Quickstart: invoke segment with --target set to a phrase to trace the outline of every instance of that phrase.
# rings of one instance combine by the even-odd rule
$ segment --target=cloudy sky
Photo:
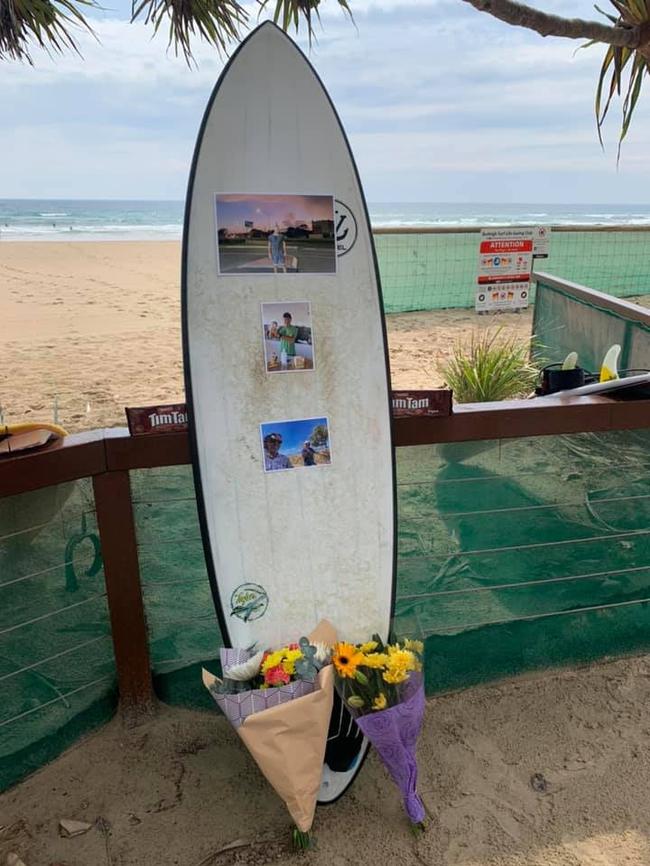
[[[650,203],[650,86],[640,101],[618,173],[616,167],[618,105],[606,135],[606,153],[598,145],[592,103],[603,47],[575,51],[575,42],[545,39],[521,29],[508,27],[458,0],[351,0],[356,27],[331,2],[325,0],[318,42],[310,57],[334,100],[350,138],[369,201],[596,203]],[[71,56],[52,59],[34,49],[36,67],[4,62],[0,67],[0,133],[4,158],[0,162],[0,197],[183,199],[195,137],[205,105],[223,63],[212,48],[196,43],[197,69],[191,69],[167,50],[164,33],[152,40],[150,29],[128,22],[130,1],[102,0],[106,10],[93,16],[99,42],[80,36],[84,60]],[[592,0],[573,0],[571,15],[597,19]],[[536,0],[536,6],[566,14],[567,0]]]

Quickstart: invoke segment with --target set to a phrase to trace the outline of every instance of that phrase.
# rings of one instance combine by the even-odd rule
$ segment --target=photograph
[[[262,303],[261,307],[266,371],[270,373],[280,372],[309,371],[314,369],[313,333],[310,302],[289,301],[285,302]]]
[[[329,423],[326,417],[313,418],[263,423],[260,427],[265,472],[322,466],[331,464],[329,432]]]
[[[215,201],[218,273],[223,275],[308,273],[313,274],[335,274],[337,268],[334,214],[334,199],[331,195],[252,194],[216,193]]]

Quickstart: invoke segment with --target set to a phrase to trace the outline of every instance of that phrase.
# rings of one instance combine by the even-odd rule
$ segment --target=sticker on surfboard
[[[393,607],[395,564],[395,494],[387,349],[380,285],[366,204],[348,143],[327,93],[306,58],[282,31],[268,22],[256,30],[233,55],[211,97],[198,138],[188,190],[183,246],[182,309],[185,377],[197,501],[208,574],[223,639],[227,645],[271,647],[310,633],[320,619],[329,619],[342,639],[360,643],[375,632],[388,639]],[[361,765],[367,747],[346,710],[335,697],[319,802],[332,802],[345,791]],[[268,369],[281,345],[266,327],[284,319],[266,314],[274,303],[300,328],[311,329],[313,369],[301,376],[287,350],[287,376]],[[265,469],[264,435],[281,433],[280,449],[293,469]],[[236,217],[238,232],[224,221],[217,196],[234,209],[236,197],[246,200]],[[285,210],[252,215],[251,202],[262,211],[271,198]],[[308,358],[309,334],[295,340],[296,354]],[[317,213],[314,198],[327,199],[331,212]],[[313,435],[314,419],[326,422],[326,434]],[[306,420],[313,426],[305,431],[296,426]],[[296,207],[307,198],[308,214]],[[285,240],[269,241],[276,229]]]

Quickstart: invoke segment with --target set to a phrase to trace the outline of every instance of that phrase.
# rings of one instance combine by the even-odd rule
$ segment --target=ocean
[[[0,199],[0,240],[176,240],[181,237],[184,205],[182,201],[58,200],[22,200]],[[478,203],[460,204],[442,203],[370,203],[369,208],[373,227],[421,226],[464,227],[499,225],[635,225],[650,226],[650,205],[568,204],[563,205]]]

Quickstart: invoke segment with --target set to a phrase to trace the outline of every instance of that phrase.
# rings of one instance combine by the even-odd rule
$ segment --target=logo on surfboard
[[[261,585],[247,582],[240,585],[234,590],[231,596],[230,603],[231,610],[230,615],[235,616],[245,622],[253,621],[262,618],[268,607],[268,596],[266,591]]]
[[[336,253],[338,257],[345,255],[354,245],[356,241],[358,232],[358,228],[356,219],[353,213],[347,205],[341,201],[335,199],[335,221],[336,243]]]

